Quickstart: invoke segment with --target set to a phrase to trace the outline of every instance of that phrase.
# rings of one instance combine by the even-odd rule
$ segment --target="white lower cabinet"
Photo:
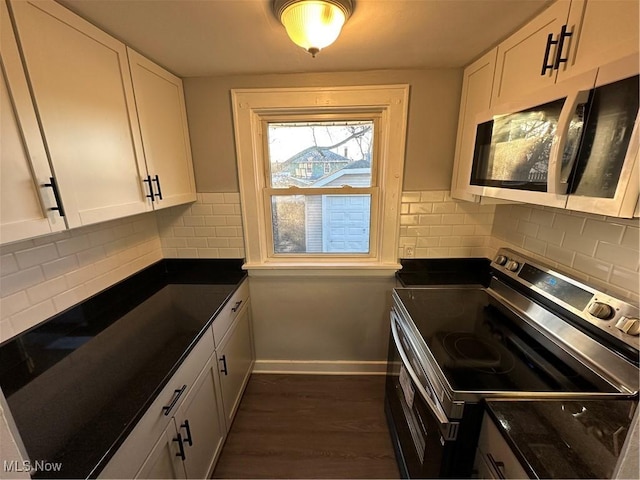
[[[216,393],[219,389],[216,358],[212,356],[197,382],[174,417],[178,433],[182,441],[184,454],[184,466],[187,478],[209,478],[222,447],[226,431],[216,404]]]
[[[207,330],[99,475],[98,478],[209,478],[213,471],[252,370],[254,361],[248,282],[244,281],[216,317],[211,328]]]
[[[475,458],[474,468],[477,472],[477,478],[484,479],[525,479],[529,477],[520,463],[516,456],[498,430],[498,429],[489,416],[485,413],[482,423],[481,431]]]
[[[216,391],[218,387],[215,356],[212,356],[160,438],[135,477],[143,479],[164,478],[208,478],[212,471],[223,444],[225,433],[216,405]]]
[[[164,431],[147,458],[135,478],[146,479],[185,479],[185,471],[183,462],[181,458],[177,442],[177,438],[175,425],[172,421]]]
[[[250,302],[247,301],[239,312],[233,324],[216,349],[216,353],[218,361],[223,406],[227,432],[230,428],[232,421],[241,399],[243,391],[252,370],[254,358],[250,319]]]

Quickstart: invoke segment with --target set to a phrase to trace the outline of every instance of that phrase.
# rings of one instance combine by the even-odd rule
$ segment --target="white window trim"
[[[378,86],[298,88],[237,89],[231,91],[234,120],[246,260],[244,267],[253,275],[357,275],[361,274],[387,276],[400,269],[398,258],[399,224],[406,137],[409,85],[376,85]],[[269,255],[269,236],[263,191],[267,184],[266,162],[264,158],[263,119],[274,115],[303,114],[312,115],[341,112],[355,113],[374,112],[380,116],[380,127],[376,133],[379,144],[378,160],[380,199],[377,224],[372,218],[372,238],[375,234],[378,240],[375,252],[365,258],[354,255],[327,256],[299,255],[288,257],[274,257]]]

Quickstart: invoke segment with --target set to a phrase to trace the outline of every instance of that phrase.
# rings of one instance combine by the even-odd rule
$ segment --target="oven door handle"
[[[408,373],[413,381],[421,396],[428,405],[438,420],[442,425],[447,425],[451,423],[443,409],[438,403],[434,401],[425,389],[418,378],[405,352],[401,343],[397,329],[395,318],[391,318],[391,327],[392,333],[397,350]]]

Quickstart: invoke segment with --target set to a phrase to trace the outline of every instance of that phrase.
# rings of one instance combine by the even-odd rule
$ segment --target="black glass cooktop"
[[[590,374],[586,367],[580,372],[573,370],[560,358],[551,353],[545,345],[548,340],[544,338],[534,338],[516,325],[499,307],[498,303],[481,287],[452,287],[448,288],[396,289],[397,294],[423,339],[423,347],[427,348],[454,391],[487,392],[590,392],[616,393],[615,388]]]

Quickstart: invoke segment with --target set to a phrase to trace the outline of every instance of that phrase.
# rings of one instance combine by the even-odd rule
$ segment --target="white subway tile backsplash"
[[[638,271],[639,264],[638,251],[623,247],[617,244],[612,244],[604,242],[599,242],[596,251],[595,257],[605,262],[624,267],[630,270]]]
[[[198,193],[198,200],[195,204],[212,204],[210,205],[219,204],[225,204],[224,193]]]
[[[602,280],[608,280],[612,267],[610,263],[607,263],[594,258],[583,255],[579,253],[575,256],[573,267],[577,270]]]
[[[0,313],[0,342],[33,326],[98,292],[97,287],[106,288],[158,260],[162,257],[155,217],[151,214],[145,214],[119,220],[93,225],[8,245],[1,246],[2,266],[0,273],[0,294],[3,298]],[[101,285],[93,280],[98,277],[102,279]]]
[[[432,203],[413,203],[409,204],[409,213],[412,214],[419,214],[432,213],[433,205]]]
[[[491,225],[493,221],[494,206],[479,205],[452,199],[447,191],[425,191],[421,192],[404,192],[402,198],[400,224],[399,257],[405,257],[405,245],[415,246],[414,257],[421,258],[467,256],[489,256],[489,241],[491,237]]]
[[[567,213],[557,213],[555,216],[552,224],[554,228],[562,229],[566,233],[574,235],[581,235],[585,222],[586,218],[578,216],[573,216]]]
[[[400,224],[401,225],[417,225],[418,223],[419,216],[417,215],[401,215]]]
[[[20,269],[26,269],[54,259],[58,258],[58,252],[54,244],[47,244],[17,252],[14,254]]]
[[[540,209],[532,209],[529,218],[530,218],[530,222],[541,226],[545,226],[550,227],[553,223],[553,221],[555,216],[554,212],[546,210]]]
[[[39,266],[35,266],[28,269],[18,271],[8,275],[3,275],[0,281],[1,290],[0,295],[2,298],[22,290],[25,290],[44,281],[44,276],[42,270]]]
[[[1,255],[0,260],[0,271],[3,275],[7,275],[18,271],[19,269],[16,259],[15,255],[12,253]]]
[[[563,247],[569,250],[573,250],[580,253],[591,257],[594,255],[597,244],[597,240],[583,236],[579,234],[570,233],[566,233],[562,245]]]
[[[237,192],[226,192],[224,193],[223,194],[224,202],[230,204],[240,204],[240,194]]]
[[[623,225],[612,223],[608,223],[601,220],[597,220],[590,218],[586,219],[583,231],[583,235],[601,241],[613,243],[619,243],[625,228]]]
[[[449,192],[447,191],[421,191],[420,194],[420,201],[423,202],[441,203],[442,202],[451,201],[451,197],[447,200],[446,198]]]
[[[547,244],[544,242],[533,237],[525,236],[523,247],[527,250],[536,253],[540,255],[545,255],[546,251]]]
[[[553,261],[566,266],[570,266],[573,265],[573,261],[575,256],[575,252],[568,250],[552,244],[548,244],[545,253],[546,257]]]
[[[640,277],[636,271],[631,271],[621,267],[614,266],[612,270],[611,277],[610,279],[611,283],[617,286],[637,293],[640,289]]]
[[[640,248],[640,228],[630,226],[626,226],[625,231],[622,238],[621,245],[628,248],[635,249]]]
[[[458,225],[466,223],[466,214],[457,214],[443,214],[442,217],[441,223],[445,225]],[[480,222],[473,222],[476,223],[482,223]],[[472,223],[471,221],[467,223]]]
[[[565,231],[545,225],[540,225],[537,234],[537,238],[542,241],[550,244],[557,245],[557,246],[561,245],[564,239]]]
[[[1,288],[0,311],[0,342],[77,303],[162,258],[244,258],[244,244],[239,193],[226,193],[198,193],[196,202],[126,219],[65,232],[0,247]],[[499,246],[509,246],[554,265],[587,282],[632,299],[638,299],[638,283],[640,228],[638,219],[620,220],[545,207],[513,204],[495,205],[476,204],[452,199],[447,191],[403,192],[402,197],[399,236],[399,256],[404,257],[404,246],[412,246],[415,258],[462,257],[492,257]]]
[[[217,205],[213,205],[213,214],[216,215],[233,215],[235,212],[234,205],[232,204],[221,204]]]
[[[401,201],[403,204],[418,203],[420,202],[421,195],[420,192],[403,192],[401,197]]]
[[[5,297],[0,298],[0,312],[2,312],[3,317],[9,317],[23,310],[24,310],[30,306],[29,298],[27,295],[26,291],[22,290],[21,291]]]
[[[165,214],[157,217],[159,234],[162,243],[163,257],[168,258],[244,258],[244,244],[242,228],[242,221],[239,194],[234,192],[224,193],[198,193],[196,203],[192,204],[185,209],[174,208],[168,209]]]
[[[634,301],[638,301],[638,271],[640,270],[639,219],[620,219],[544,207],[532,206],[500,205],[496,207],[492,243],[494,247],[509,246],[547,262],[584,281],[615,295],[619,295]],[[513,225],[517,225],[522,238],[514,236]]]
[[[424,214],[419,216],[419,222],[418,220],[419,225],[439,225],[445,223],[443,220],[444,216],[439,214]]]
[[[517,230],[518,232],[528,237],[533,237],[535,238],[537,234],[539,229],[539,225],[535,223],[524,220],[518,221]]]

